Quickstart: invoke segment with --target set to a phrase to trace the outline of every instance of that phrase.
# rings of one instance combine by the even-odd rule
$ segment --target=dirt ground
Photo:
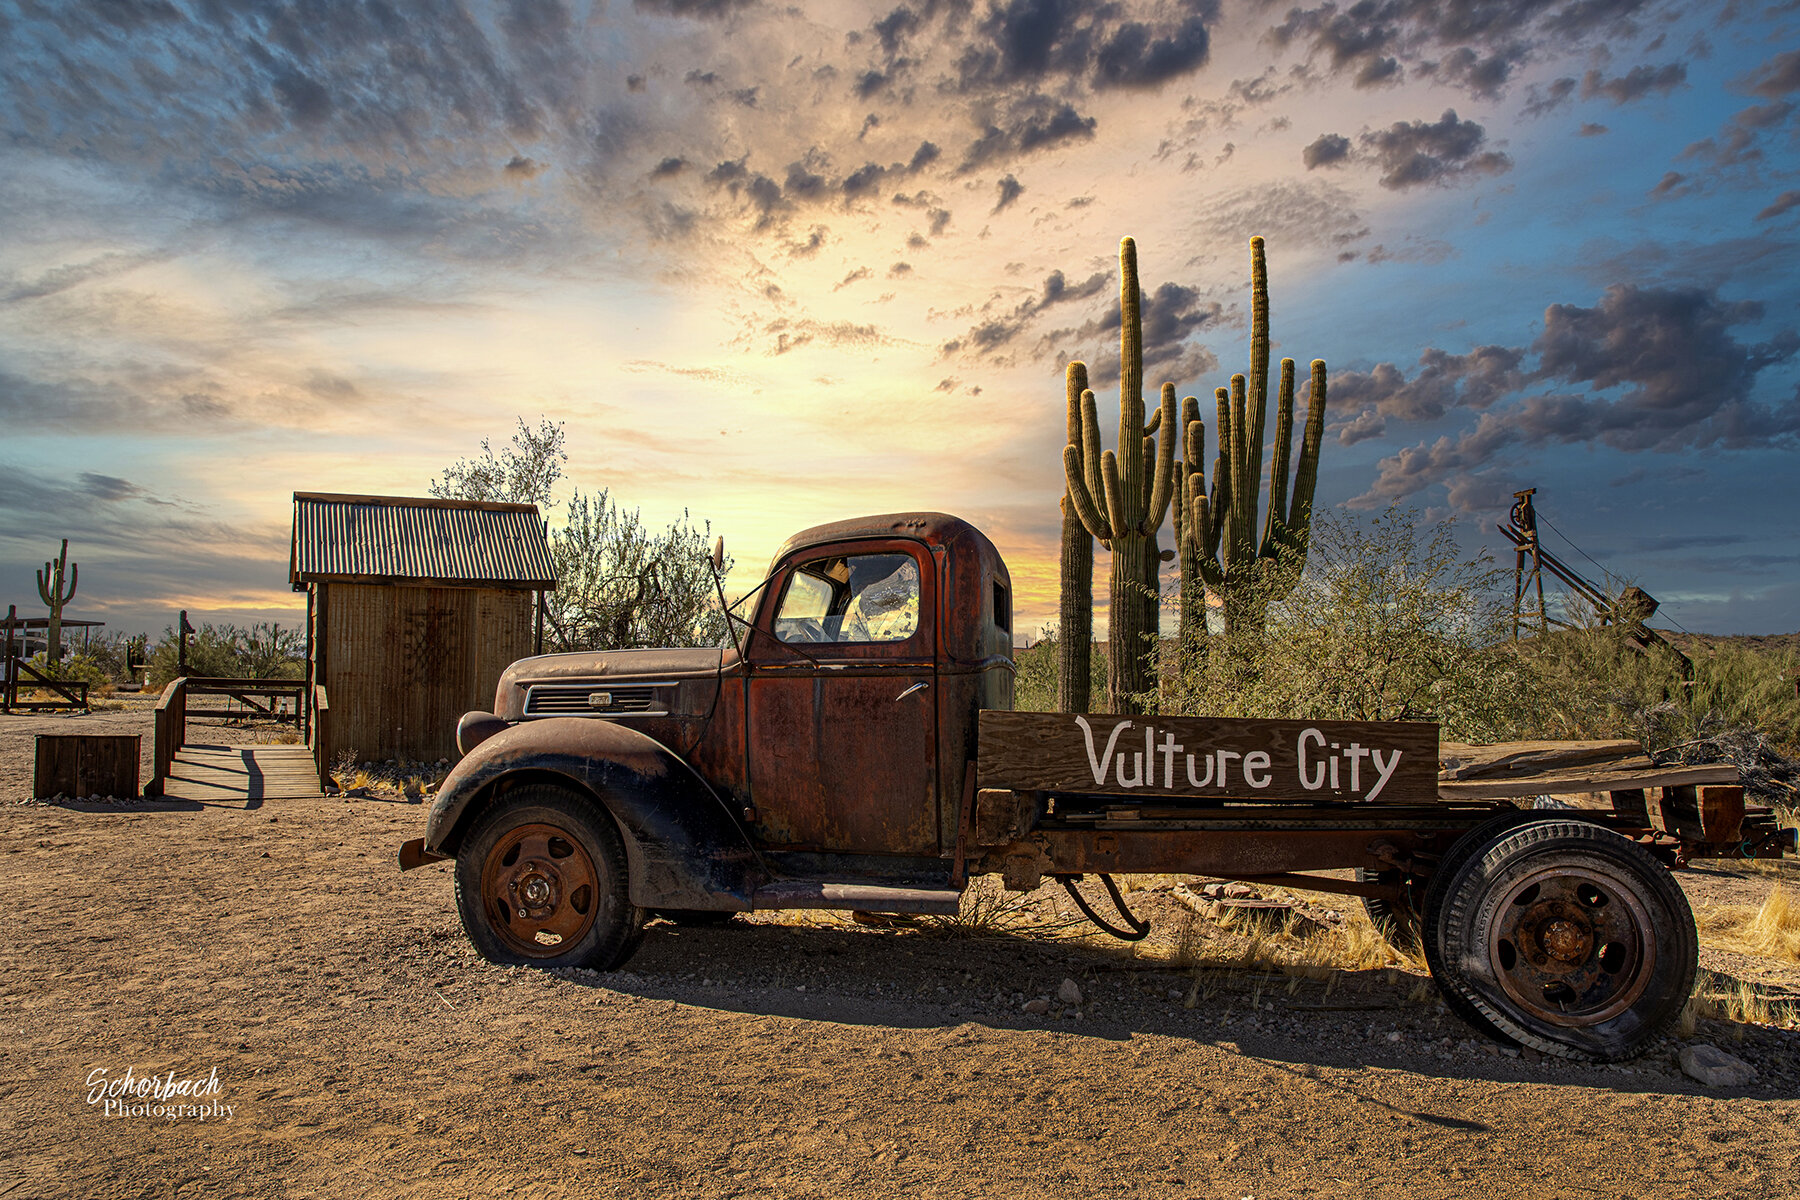
[[[797,1197],[1485,1197],[1785,1197],[1800,1191],[1800,1031],[1703,1019],[1694,1034],[1758,1068],[1748,1088],[1705,1088],[1679,1073],[1673,1037],[1630,1065],[1602,1067],[1502,1054],[1457,1022],[1411,971],[1370,969],[1311,979],[1265,971],[1213,972],[1201,999],[1190,976],[1120,944],[1026,932],[994,937],[766,915],[713,929],[654,925],[640,953],[620,973],[552,973],[493,967],[474,957],[456,919],[447,866],[399,874],[393,850],[423,829],[423,806],[375,797],[210,806],[28,802],[33,732],[144,732],[149,716],[139,712],[0,720],[0,1161],[0,1200],[52,1197],[566,1196]],[[217,1081],[212,1095],[167,1100],[208,1112],[110,1113],[92,1087],[132,1075]],[[1697,905],[1756,904],[1776,881],[1800,884],[1800,869],[1733,871],[1680,872]],[[1800,967],[1707,949],[1703,966],[1776,989],[1800,989]],[[1194,920],[1167,892],[1136,892],[1131,900],[1164,931]],[[258,731],[196,724],[194,741],[255,740]],[[1059,909],[1047,890],[1037,902],[1042,921]],[[1073,979],[1080,1003],[1054,998]]]

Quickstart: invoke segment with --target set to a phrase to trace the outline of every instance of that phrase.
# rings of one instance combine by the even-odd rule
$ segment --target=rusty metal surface
[[[1648,987],[1657,969],[1655,925],[1637,892],[1606,872],[1577,865],[1559,864],[1515,880],[1498,903],[1486,950],[1496,977],[1511,1000],[1536,1019],[1558,1026],[1585,1027],[1607,1021],[1629,1009]]]
[[[565,953],[589,931],[599,908],[598,877],[592,860],[576,838],[554,825],[533,823],[511,830],[495,844],[482,864],[479,901],[488,914],[490,924],[509,950],[528,958],[552,958]]]
[[[535,505],[295,492],[290,569],[290,583],[330,580],[414,580],[532,590],[555,588],[556,577],[543,524]]]
[[[747,644],[747,762],[757,841],[770,848],[929,856],[950,850],[943,836],[937,729],[941,712],[936,661],[940,645],[940,576],[934,555],[904,533],[884,540],[800,542],[766,591],[756,619],[756,632]],[[786,643],[775,638],[773,621],[794,568],[801,560],[903,553],[916,565],[919,593],[917,622],[908,636],[891,641]],[[954,839],[955,811],[948,818]]]
[[[1384,841],[1404,853],[1433,852],[1443,834],[1382,825],[1343,829],[1165,829],[1136,831],[1073,829],[1039,830],[1023,840],[985,851],[971,867],[971,873],[998,872],[1012,881],[1038,875],[1104,873],[1182,873],[1213,876],[1250,876],[1356,867],[1377,870],[1383,865],[1377,845]]]
[[[615,721],[578,718],[555,718],[514,725],[487,738],[450,771],[427,818],[426,847],[435,853],[454,854],[475,814],[491,803],[504,803],[506,790],[531,783],[551,782],[591,798],[615,819],[626,847],[631,902],[645,908],[747,910],[753,889],[769,876],[730,806],[685,761],[655,739]]]

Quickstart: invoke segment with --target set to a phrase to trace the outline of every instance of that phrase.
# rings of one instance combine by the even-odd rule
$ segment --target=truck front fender
[[[428,815],[425,849],[452,857],[479,813],[511,787],[537,782],[556,782],[592,797],[616,821],[627,851],[631,903],[649,909],[749,911],[751,894],[764,875],[760,860],[727,805],[688,764],[658,741],[640,732],[594,718],[551,718],[517,724],[482,740],[448,774]]]

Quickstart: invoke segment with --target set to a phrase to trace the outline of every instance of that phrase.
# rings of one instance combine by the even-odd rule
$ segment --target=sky
[[[81,577],[67,615],[158,633],[186,608],[196,622],[298,621],[304,605],[286,580],[293,491],[419,495],[442,468],[544,417],[565,424],[569,488],[604,489],[657,526],[688,512],[725,536],[745,591],[789,532],[851,515],[933,508],[970,518],[997,542],[1013,573],[1022,632],[1055,617],[1066,363],[1088,362],[1108,445],[1116,437],[1120,237],[1136,239],[1144,298],[1146,398],[1166,379],[1204,402],[1248,362],[1249,237],[1266,238],[1276,354],[1330,365],[1318,503],[1370,514],[1391,503],[1459,521],[1465,547],[1507,548],[1494,529],[1518,488],[1535,487],[1548,545],[1594,576],[1602,565],[1654,593],[1671,623],[1699,633],[1789,633],[1800,619],[1800,5],[1629,0],[1362,0],[1353,4],[1034,0],[460,2],[177,0],[0,3],[0,602],[42,616],[33,573],[66,537]]]

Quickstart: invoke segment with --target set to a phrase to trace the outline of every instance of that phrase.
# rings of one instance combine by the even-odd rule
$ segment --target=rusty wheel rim
[[[557,826],[539,823],[521,826],[508,832],[489,853],[483,867],[481,894],[498,934],[513,951],[531,958],[552,958],[570,951],[593,926],[598,905],[598,876],[591,857],[575,838]]]
[[[1597,1025],[1629,1009],[1647,989],[1657,961],[1651,919],[1640,897],[1623,881],[1591,868],[1560,866],[1522,877],[1502,896],[1487,949],[1495,976],[1508,996],[1529,1016],[1556,1026],[1575,1027]]]

